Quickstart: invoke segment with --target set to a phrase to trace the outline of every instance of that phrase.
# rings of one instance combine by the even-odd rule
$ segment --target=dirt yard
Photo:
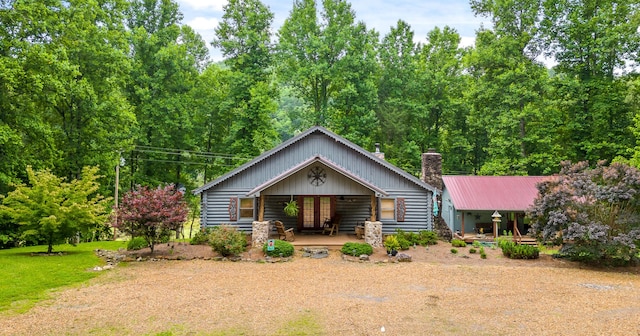
[[[175,246],[171,253],[166,246],[157,248],[156,257],[205,258],[190,260],[165,260],[124,263],[82,286],[53,293],[53,299],[39,304],[24,315],[0,316],[0,335],[209,335],[640,335],[640,280],[637,268],[619,270],[591,269],[543,255],[539,260],[518,261],[503,258],[498,250],[485,249],[489,257],[485,260],[461,247],[457,255],[450,253],[451,245],[442,242],[428,249],[420,247],[405,252],[413,256],[412,263],[395,263],[378,249],[370,262],[348,261],[333,249],[326,259],[303,258],[298,250],[292,261],[271,263],[254,261],[264,258],[260,252],[246,253],[240,262],[206,260],[215,256],[208,247]]]

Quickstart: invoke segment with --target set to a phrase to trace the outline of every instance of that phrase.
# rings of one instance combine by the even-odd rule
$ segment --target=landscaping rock
[[[325,258],[329,256],[328,248],[324,247],[305,247],[302,249],[303,253],[303,257],[307,257],[317,259]]]
[[[370,259],[369,255],[365,254],[363,254],[359,256],[359,260],[364,261],[369,261]]]
[[[411,262],[412,260],[412,256],[405,253],[398,253],[396,256],[396,260],[399,262]]]

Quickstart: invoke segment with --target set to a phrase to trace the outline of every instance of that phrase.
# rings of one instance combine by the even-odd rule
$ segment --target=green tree
[[[228,113],[228,101],[231,71],[223,68],[216,64],[210,64],[199,76],[192,91],[192,96],[194,116],[193,122],[194,126],[194,133],[199,135],[196,139],[199,151],[210,153],[217,153],[210,156],[203,157],[204,169],[203,173],[204,181],[209,181],[211,177],[217,177],[229,170],[229,166],[236,166],[238,161],[233,160],[229,162],[229,156],[222,154],[228,152],[226,140],[230,137],[231,128],[234,118],[232,114]]]
[[[417,69],[418,73],[417,80],[419,84],[417,88],[417,108],[411,113],[409,124],[414,125],[410,133],[421,154],[425,152],[430,148],[453,149],[443,153],[447,156],[452,153],[450,164],[459,169],[465,169],[465,157],[468,152],[468,146],[462,141],[468,130],[466,124],[460,116],[468,113],[468,107],[462,99],[465,81],[462,72],[462,59],[464,51],[459,48],[460,38],[459,34],[452,28],[446,26],[442,29],[437,27],[430,31],[427,36],[428,42],[422,46],[418,55]],[[420,161],[414,161],[417,169],[420,165]],[[416,155],[413,160],[418,160],[420,155]]]
[[[411,138],[411,116],[417,115],[421,104],[418,91],[420,84],[419,80],[417,47],[414,42],[414,34],[409,24],[399,19],[396,26],[391,28],[390,32],[383,38],[379,49],[380,61],[380,72],[378,86],[378,96],[377,117],[385,130],[380,132],[379,137],[389,161],[400,167],[409,171],[416,171],[419,164],[420,150],[415,140]]]
[[[19,184],[15,186],[15,190],[11,192],[2,200],[3,204],[0,208],[0,212],[9,216],[20,226],[23,239],[28,240],[44,240],[48,246],[47,252],[52,253],[53,245],[59,243],[80,233],[89,233],[95,226],[104,224],[107,218],[109,198],[104,198],[95,192],[99,189],[97,167],[83,167],[81,178],[66,182],[64,178],[57,177],[47,170],[34,171],[28,166],[27,171],[30,186]]]
[[[364,147],[373,148],[373,144],[377,139],[373,138],[379,127],[375,112],[378,100],[377,87],[379,68],[377,61],[378,34],[372,30],[368,30],[364,23],[360,22],[352,27],[352,36],[346,48],[346,52],[340,66],[341,77],[336,79],[335,84],[339,88],[335,93],[328,115],[327,126],[344,137]]]
[[[194,107],[193,92],[199,77],[199,71],[206,66],[208,57],[205,43],[190,27],[182,24],[182,15],[176,2],[172,0],[133,0],[127,15],[127,25],[131,32],[130,46],[132,51],[132,66],[127,85],[128,99],[135,108],[136,117],[139,125],[135,139],[136,150],[132,152],[130,160],[132,177],[131,186],[137,181],[147,184],[155,184],[170,181],[180,184],[190,185],[197,174],[195,167],[183,165],[185,151],[197,148],[198,139],[193,122],[196,112]]]
[[[559,148],[553,145],[557,139],[556,130],[560,121],[555,109],[549,107],[547,96],[549,92],[547,71],[536,59],[541,53],[539,39],[541,7],[539,1],[517,1],[475,0],[470,3],[475,14],[491,18],[494,26],[493,30],[481,30],[477,33],[476,47],[468,57],[467,62],[473,81],[467,97],[474,104],[469,121],[475,135],[475,156],[476,168],[480,174],[536,174],[549,173],[553,169],[551,164],[560,160]]]
[[[617,74],[627,70],[628,65],[638,60],[640,48],[640,33],[637,29],[640,23],[640,9],[635,0],[616,0],[598,1],[588,0],[570,1],[566,0],[543,2],[540,39],[547,55],[554,58],[558,63],[555,69],[559,76],[554,83],[556,100],[554,106],[562,115],[565,124],[559,129],[560,135],[559,140],[566,145],[566,157],[574,161],[606,159],[612,159],[619,155],[628,155],[626,149],[633,145],[634,139],[631,130],[633,114],[625,100],[626,86]]]
[[[251,157],[273,147],[277,141],[277,134],[270,120],[278,107],[275,102],[277,92],[271,81],[272,51],[270,29],[274,14],[263,4],[258,0],[231,0],[224,8],[223,20],[216,29],[216,38],[212,44],[217,47],[221,48],[222,54],[227,58],[225,62],[231,69],[229,95],[225,113],[233,115],[233,121],[230,128],[229,137],[226,142],[233,153]]]
[[[477,36],[476,47],[469,56],[467,60],[474,83],[466,95],[472,103],[473,108],[469,118],[470,125],[476,134],[476,158],[478,172],[482,174],[495,175],[515,174],[520,175],[550,173],[552,162],[558,162],[559,148],[553,148],[552,144],[559,121],[552,109],[545,109],[545,101],[548,77],[544,67],[528,58],[524,52],[526,46],[509,36],[502,37],[491,31],[480,31]]]
[[[99,165],[109,168],[114,160],[115,149],[125,144],[130,137],[129,128],[134,121],[129,106],[122,93],[123,77],[128,67],[125,29],[122,24],[125,1],[115,0],[95,2],[75,1],[39,1],[18,0],[3,2],[0,12],[1,27],[0,52],[1,82],[5,83],[0,91],[0,104],[4,113],[0,118],[0,141],[5,145],[1,155],[11,162],[0,175],[5,191],[7,182],[24,177],[25,166],[31,164],[35,167],[51,167],[57,174],[71,178],[79,176],[84,165]]]
[[[377,60],[378,34],[361,22],[355,22],[355,14],[348,2],[343,0],[323,0],[319,9],[316,0],[300,0],[294,2],[292,12],[278,32],[277,59],[278,77],[282,83],[293,90],[297,97],[303,100],[304,113],[301,120],[304,127],[315,125],[325,126],[366,147],[373,147],[373,138],[379,128],[376,117],[377,101],[377,85],[379,70]]]

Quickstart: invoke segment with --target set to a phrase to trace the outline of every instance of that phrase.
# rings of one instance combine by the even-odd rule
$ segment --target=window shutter
[[[404,222],[405,220],[406,207],[405,200],[404,198],[397,198],[396,201],[396,207],[397,215],[396,217],[398,222]]]
[[[229,209],[229,217],[230,221],[237,221],[238,217],[238,198],[236,197],[232,197],[231,196],[228,211]]]

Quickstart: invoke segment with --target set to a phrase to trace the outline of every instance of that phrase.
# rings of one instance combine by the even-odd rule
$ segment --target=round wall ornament
[[[323,167],[317,166],[315,166],[308,171],[307,177],[310,184],[315,186],[319,186],[325,183],[326,181],[327,175]]]

